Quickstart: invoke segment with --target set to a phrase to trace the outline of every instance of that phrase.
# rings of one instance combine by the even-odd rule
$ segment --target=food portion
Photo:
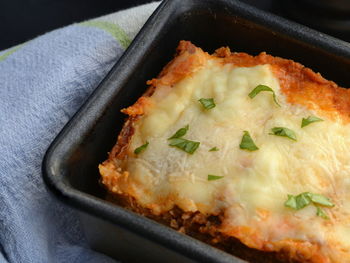
[[[102,182],[110,192],[126,206],[138,212],[167,223],[175,229],[197,237],[197,233],[206,236],[205,241],[231,252],[228,243],[238,240],[247,247],[270,253],[286,262],[350,262],[350,96],[350,92],[295,62],[262,53],[255,57],[244,53],[233,53],[227,48],[220,48],[212,56],[187,41],[181,41],[175,57],[163,70],[157,78],[148,81],[149,89],[134,105],[122,110],[129,116],[108,159],[99,166]]]

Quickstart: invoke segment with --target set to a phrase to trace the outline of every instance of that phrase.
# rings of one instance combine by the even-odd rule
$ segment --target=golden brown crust
[[[164,85],[171,86],[187,76],[202,66],[210,56],[209,54],[204,52],[199,48],[195,46],[189,41],[180,41],[176,54],[174,59],[165,66],[162,71],[157,78],[148,81],[147,84],[154,87]]]
[[[178,208],[174,208],[165,213],[156,213],[144,207],[140,207],[131,195],[125,195],[118,186],[128,187],[130,193],[134,192],[137,187],[133,185],[128,185],[128,173],[123,171],[121,160],[128,158],[126,154],[130,143],[130,139],[134,132],[134,126],[139,118],[144,114],[147,108],[152,106],[149,97],[153,94],[155,87],[164,86],[172,86],[193,73],[206,63],[208,58],[215,59],[223,64],[229,63],[239,67],[249,67],[266,64],[270,64],[280,84],[281,91],[285,96],[288,103],[301,105],[316,111],[321,111],[330,118],[339,118],[345,122],[350,122],[350,91],[339,87],[333,82],[325,79],[318,73],[316,73],[300,64],[289,60],[271,56],[263,52],[257,56],[251,56],[245,53],[233,53],[227,48],[220,48],[211,56],[187,41],[181,41],[178,47],[176,56],[162,71],[158,77],[147,82],[150,86],[146,93],[133,105],[121,111],[129,116],[119,136],[118,141],[109,155],[109,159],[100,166],[103,184],[112,192],[118,196],[123,205],[141,214],[145,215],[172,227],[234,254],[234,249],[230,244],[237,243],[237,238],[249,247],[257,249],[253,254],[260,255],[259,263],[262,256],[258,250],[265,251],[265,255],[272,255],[267,262],[273,262],[272,257],[277,262],[276,254],[285,261],[294,262],[312,262],[325,263],[330,261],[320,252],[320,244],[303,241],[291,240],[284,240],[276,242],[268,242],[259,238],[262,235],[247,227],[236,227],[225,231],[223,227],[218,228],[216,224],[212,224],[211,216],[204,215],[197,212],[193,213],[184,212]],[[258,259],[247,256],[238,255],[249,260]],[[212,219],[219,220],[221,215],[215,215]],[[271,251],[279,251],[277,254]]]

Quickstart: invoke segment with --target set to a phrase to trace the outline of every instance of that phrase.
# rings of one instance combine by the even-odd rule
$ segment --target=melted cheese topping
[[[135,123],[135,133],[132,137],[129,152],[148,141],[148,148],[137,156],[131,154],[127,161],[128,178],[134,185],[133,194],[140,204],[153,209],[155,213],[166,211],[176,205],[185,211],[199,211],[205,214],[217,214],[224,211],[225,218],[221,228],[222,232],[237,237],[248,246],[266,250],[274,250],[289,240],[306,241],[321,247],[322,253],[328,257],[331,262],[350,262],[350,201],[350,149],[350,128],[339,120],[329,120],[321,111],[313,112],[301,106],[287,104],[280,90],[279,83],[269,65],[261,65],[253,67],[235,67],[231,64],[221,65],[214,60],[209,60],[205,66],[172,87],[164,86],[158,87],[150,99],[150,106],[146,108],[144,116]],[[288,194],[296,195],[303,192],[309,192],[322,194],[330,198],[336,207],[323,209],[331,219],[327,220],[316,216],[316,208],[311,205],[298,211],[283,206]],[[168,146],[168,138],[189,123],[189,129],[184,138],[200,142],[199,148],[191,155],[177,148]],[[285,137],[270,135],[271,128],[280,126],[290,128],[296,133],[297,141],[293,141]],[[244,131],[248,131],[259,150],[251,152],[240,149],[239,145]],[[259,84],[267,85],[274,90],[281,107],[275,105],[271,92],[262,92],[252,99],[247,96]],[[214,98],[217,107],[206,111],[198,101],[201,98]],[[317,116],[325,120],[301,128],[301,120],[311,115]],[[225,177],[211,182],[207,180],[208,173]],[[217,147],[220,151],[210,152],[211,147]]]

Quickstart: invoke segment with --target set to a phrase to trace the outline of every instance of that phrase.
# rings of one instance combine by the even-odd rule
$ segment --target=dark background
[[[130,7],[145,3],[152,2],[152,0],[0,0],[0,50],[2,50],[24,42],[44,33],[63,26],[76,22],[80,22],[87,19],[96,17]]]
[[[0,50],[5,49],[24,42],[44,33],[52,30],[75,22],[80,22],[92,18],[111,13],[130,7],[146,3],[152,2],[152,0],[0,0]],[[240,0],[257,7],[269,11],[329,33],[349,41],[350,39],[350,23],[347,19],[350,15],[350,13],[342,14],[346,19],[347,24],[343,25],[342,30],[325,28],[335,25],[340,25],[338,20],[336,24],[331,21],[323,21],[324,18],[339,19],[339,12],[335,13],[333,17],[329,17],[333,14],[329,8],[315,12],[314,6],[309,7],[304,3],[311,2],[319,3],[325,1],[315,0]],[[338,0],[334,2],[340,3],[347,0]]]

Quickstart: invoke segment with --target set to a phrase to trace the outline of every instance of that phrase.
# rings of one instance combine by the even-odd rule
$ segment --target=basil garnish
[[[318,206],[320,205],[328,207],[333,207],[334,205],[330,200],[329,198],[320,194],[314,194],[309,192],[305,192],[295,196],[293,195],[288,195],[288,198],[284,205],[295,210],[299,210],[311,204],[315,205],[317,209],[316,214],[316,215],[321,217],[325,219],[328,219],[328,217],[324,210],[323,210]]]
[[[259,85],[253,89],[248,95],[251,99],[253,98],[261,92],[264,91],[272,92],[273,96],[273,99],[275,103],[279,106],[281,105],[277,102],[275,91],[274,93],[274,90],[269,87],[265,85]]]
[[[275,127],[271,129],[272,133],[270,133],[270,135],[274,135],[279,136],[286,137],[295,141],[297,140],[296,136],[293,130],[283,127]]]
[[[189,125],[184,126],[186,127],[181,128],[173,135],[169,138],[167,139],[179,138],[185,135],[187,132],[189,128]]]
[[[199,147],[200,143],[200,142],[191,141],[183,138],[175,138],[171,139],[168,140],[170,140],[170,144],[168,145],[176,147],[190,154],[193,154],[198,147]]]
[[[211,175],[209,173],[208,177],[208,181],[217,180],[222,178],[225,176],[221,176]]]
[[[317,208],[316,215],[322,217],[324,219],[329,219],[329,218],[325,211],[319,207],[315,207]]]
[[[189,128],[189,125],[186,125],[186,126],[178,130],[174,135],[167,139],[170,141],[169,145],[172,146],[176,147],[190,154],[193,154],[195,150],[199,147],[200,143],[200,142],[191,141],[180,137],[184,136],[186,134]]]
[[[205,99],[206,98],[203,98],[199,99],[199,101],[205,109],[208,109],[206,110],[214,108],[217,105],[214,103],[214,99],[213,98],[209,98]]]
[[[325,206],[329,207],[333,207],[334,205],[330,200],[329,198],[320,194],[311,194],[311,201],[316,204]]]
[[[288,195],[288,200],[283,204],[287,207],[289,207],[296,210],[299,210],[305,207],[311,203],[310,194],[311,193],[306,192],[296,196],[290,195]]]
[[[146,143],[140,146],[133,151],[135,152],[133,153],[138,154],[145,150],[149,144],[148,140]]]
[[[214,151],[218,151],[220,150],[216,147],[214,147],[209,150],[210,152]]]
[[[244,131],[244,134],[241,141],[240,146],[239,144],[240,149],[244,149],[250,151],[255,151],[259,149],[255,144],[251,137],[248,131]]]
[[[302,119],[301,128],[302,128],[312,123],[317,122],[323,121],[324,120],[315,116],[310,116],[306,118],[304,118]]]

